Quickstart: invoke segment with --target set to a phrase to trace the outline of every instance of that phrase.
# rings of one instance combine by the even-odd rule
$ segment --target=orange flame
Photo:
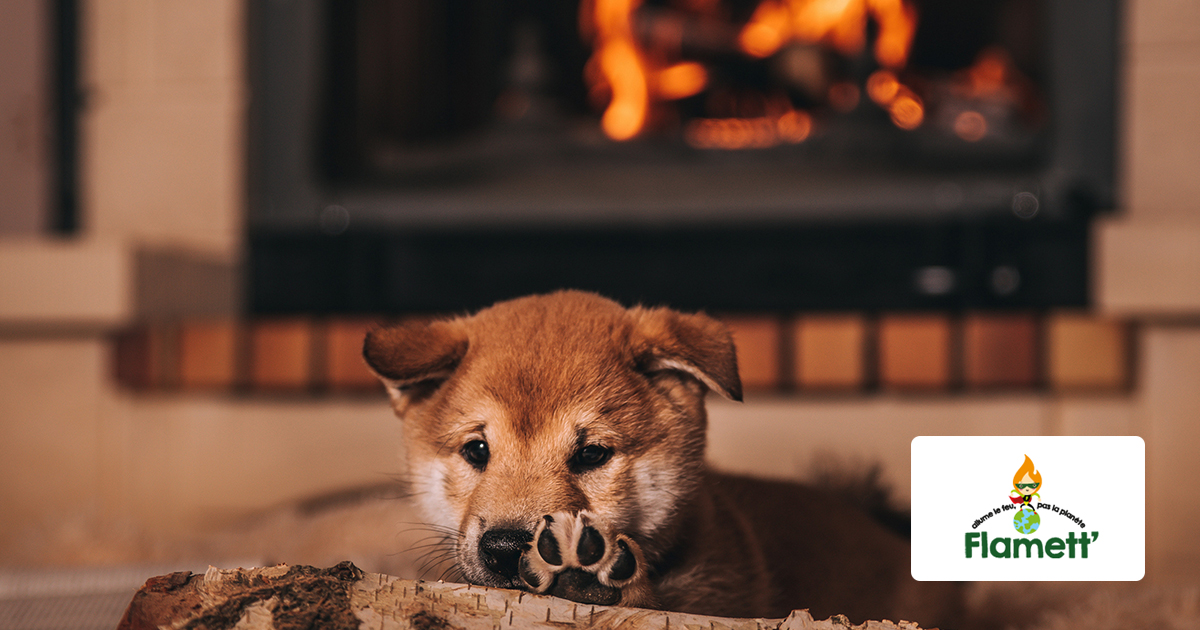
[[[708,82],[707,70],[701,63],[681,62],[664,67],[655,63],[646,55],[636,37],[632,19],[642,0],[590,0],[581,6],[582,31],[593,39],[593,55],[589,62],[588,72],[594,95],[602,83],[609,98],[601,122],[602,130],[611,138],[619,141],[631,139],[643,131],[648,119],[652,98],[676,100],[692,96],[704,90]]]
[[[591,42],[593,53],[585,69],[592,101],[604,109],[600,126],[608,137],[623,142],[641,134],[652,120],[668,120],[659,104],[695,96],[709,87],[708,69],[699,62],[681,60],[677,46],[656,45],[652,36],[645,44],[637,38],[646,25],[638,26],[636,13],[644,0],[582,0],[580,12],[581,34]],[[866,46],[868,19],[879,25],[873,55],[885,71],[878,86],[867,85],[867,94],[887,110],[896,126],[910,130],[923,124],[925,112],[921,99],[901,83],[890,69],[901,69],[907,62],[918,18],[910,0],[760,0],[748,22],[738,30],[737,45],[744,54],[765,59],[792,42],[820,43],[847,55],[859,54]],[[811,133],[812,121],[807,112],[796,111],[789,102],[785,108],[764,112],[736,112],[741,118],[695,120],[685,126],[685,138],[696,147],[744,148],[801,142]],[[850,111],[858,104],[859,90],[852,83],[830,85],[828,95],[831,106],[837,111]],[[716,18],[720,0],[680,0],[689,9]],[[668,39],[675,42],[683,37],[678,32]]]
[[[1006,89],[1010,83],[1013,72],[1012,63],[1006,52],[998,48],[990,48],[981,52],[979,57],[972,66],[964,72],[964,76],[960,78],[960,83],[966,96],[970,98],[977,98],[990,96],[998,93]]]
[[[665,100],[676,100],[692,96],[700,92],[706,87],[708,80],[707,70],[702,64],[694,62],[681,62],[666,68],[657,73],[656,91],[659,97]]]
[[[880,70],[873,73],[867,80],[867,92],[869,97],[878,104],[885,106],[894,100],[898,94],[901,87],[899,80],[893,72],[886,70]]]
[[[924,104],[921,98],[910,89],[902,84],[893,72],[889,70],[879,70],[872,74],[867,80],[867,92],[869,97],[878,104],[887,110],[894,124],[902,129],[911,130],[920,126],[924,120]]]
[[[1031,480],[1036,483],[1042,484],[1042,475],[1037,470],[1029,456],[1025,454],[1025,459],[1023,464],[1017,471],[1013,479],[1014,488],[1018,483],[1022,483],[1022,479],[1028,474]]]
[[[627,140],[640,133],[646,122],[649,105],[648,75],[643,56],[635,39],[632,21],[633,14],[641,0],[593,0],[590,9],[585,5],[582,13],[590,17],[584,24],[594,32],[594,53],[589,63],[593,63],[608,87],[611,97],[601,120],[602,130],[614,140]]]
[[[813,43],[825,42],[843,54],[852,55],[861,52],[865,45],[868,15],[879,24],[879,34],[875,43],[874,54],[877,61],[885,67],[900,68],[906,63],[917,23],[915,9],[904,0],[762,0],[740,33],[739,44],[745,53],[759,58],[770,56],[792,40]]]
[[[871,11],[880,25],[880,30],[875,43],[874,54],[876,59],[881,65],[891,68],[899,68],[905,65],[911,48],[917,25],[916,9],[902,0],[870,0]]]
[[[808,138],[812,130],[812,118],[807,112],[791,110],[779,116],[765,116],[750,118],[706,118],[690,121],[685,130],[685,140],[693,147],[705,149],[724,149],[729,150],[772,147],[784,143],[797,144]]]
[[[924,122],[924,103],[916,94],[902,85],[895,99],[891,101],[887,108],[893,123],[900,128],[907,130],[916,129]]]

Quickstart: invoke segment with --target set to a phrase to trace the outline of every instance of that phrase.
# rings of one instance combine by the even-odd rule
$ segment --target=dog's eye
[[[479,440],[474,440],[469,442],[461,448],[461,453],[464,459],[473,466],[480,470],[485,469],[490,457],[490,453],[488,445],[485,441]]]
[[[607,462],[613,452],[609,449],[599,445],[592,444],[580,448],[573,457],[572,462],[573,467],[580,471],[598,467]]]

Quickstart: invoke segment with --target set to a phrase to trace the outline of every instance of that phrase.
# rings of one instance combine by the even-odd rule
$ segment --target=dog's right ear
[[[674,370],[691,375],[710,389],[732,400],[742,401],[742,387],[738,372],[735,347],[730,333],[723,324],[703,314],[685,314],[670,309],[637,307],[629,310],[635,321],[634,354],[642,369],[649,371]]]
[[[364,341],[363,354],[365,361],[387,387],[392,398],[398,402],[409,392],[422,386],[437,383],[449,377],[464,357],[468,347],[468,339],[464,324],[459,320],[400,324],[396,326],[376,329],[368,333]]]

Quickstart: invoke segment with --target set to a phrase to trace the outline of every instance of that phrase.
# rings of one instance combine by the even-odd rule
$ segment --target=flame
[[[701,63],[681,59],[678,43],[683,37],[681,23],[660,24],[665,20],[637,14],[644,0],[581,0],[579,29],[594,51],[585,69],[591,102],[604,108],[600,126],[608,137],[621,142],[642,134],[652,119],[659,122],[672,119],[662,103],[694,96],[710,88],[709,70]],[[858,54],[866,47],[869,20],[878,25],[873,55],[883,69],[871,78],[878,84],[867,86],[867,95],[886,109],[895,125],[910,130],[922,125],[925,114],[923,101],[897,79],[894,71],[906,65],[918,19],[910,0],[760,0],[748,21],[737,30],[737,49],[751,57],[766,58],[793,42],[825,45],[847,56]],[[794,109],[789,101],[783,108],[773,107],[770,111],[732,112],[738,118],[700,118],[685,124],[685,140],[698,147],[744,148],[803,142],[813,130],[810,114]],[[828,101],[835,111],[853,111],[860,99],[859,87],[844,81],[828,87]],[[711,19],[721,20],[720,0],[680,0],[678,5]],[[670,46],[649,35],[644,43],[637,34],[654,33],[671,25]]]
[[[692,96],[704,90],[708,82],[707,69],[697,62],[681,62],[665,67],[658,67],[648,59],[635,36],[633,17],[642,0],[592,0],[582,4],[581,11],[581,31],[593,40],[593,55],[588,64],[587,72],[594,100],[607,97],[607,104],[600,125],[609,138],[620,141],[630,139],[642,132],[647,122],[652,96],[664,100],[675,100]]]
[[[778,116],[768,115],[750,118],[704,118],[690,121],[685,129],[684,139],[693,147],[705,149],[724,149],[729,150],[772,147],[784,143],[797,144],[808,138],[812,130],[812,118],[806,111],[790,110]]]
[[[898,94],[901,84],[895,74],[888,70],[879,70],[872,74],[868,79],[866,84],[868,96],[879,105],[885,106],[893,101]]]
[[[1039,484],[1042,484],[1042,475],[1037,470],[1029,456],[1025,454],[1025,459],[1022,465],[1017,471],[1013,478],[1014,489],[1018,483],[1022,483],[1022,479],[1028,474],[1032,481]]]
[[[581,12],[591,20],[584,20],[584,32],[594,34],[594,54],[589,64],[593,63],[611,95],[601,121],[602,128],[609,137],[618,140],[628,140],[640,133],[645,125],[649,108],[648,72],[643,57],[635,39],[632,21],[633,14],[641,0],[592,0],[590,8],[584,5]]]
[[[682,62],[658,71],[656,90],[659,97],[665,100],[676,100],[689,97],[699,93],[707,86],[708,78],[707,70],[702,64],[694,62]]]
[[[916,129],[924,122],[924,103],[916,94],[902,85],[895,99],[891,101],[887,108],[893,123],[900,128],[907,130]]]
[[[769,56],[783,46],[789,34],[790,13],[787,6],[779,2],[767,0],[759,4],[749,21],[739,35],[739,43],[743,51],[752,56],[761,58]]]
[[[879,70],[872,74],[867,80],[867,92],[869,97],[883,108],[887,110],[893,123],[902,129],[911,130],[920,126],[924,120],[924,102],[911,89],[901,83],[898,77],[891,70]]]
[[[965,71],[959,82],[966,98],[979,98],[991,96],[999,93],[1006,89],[1011,82],[1013,71],[1012,61],[1004,50],[999,48],[990,48],[981,52],[979,57],[973,65]]]
[[[875,42],[874,53],[876,59],[881,65],[891,68],[899,68],[905,66],[911,48],[917,25],[917,16],[914,8],[902,0],[870,0],[871,11],[881,26]]]
[[[764,0],[756,8],[750,19],[740,32],[739,45],[746,54],[761,58],[772,55],[789,42],[826,43],[844,55],[853,55],[862,51],[865,46],[868,15],[880,26],[874,49],[875,58],[881,65],[891,68],[903,67],[909,54],[917,22],[915,9],[904,0]]]

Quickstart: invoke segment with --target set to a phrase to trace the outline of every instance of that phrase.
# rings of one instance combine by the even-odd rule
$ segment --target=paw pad
[[[588,512],[574,514],[560,513],[544,516],[534,534],[535,544],[521,557],[519,575],[532,591],[551,594],[582,603],[605,605],[647,605],[647,595],[645,562],[638,546],[624,534],[612,534]]]
[[[591,526],[585,526],[582,530],[579,540],[576,552],[577,558],[580,564],[584,566],[589,566],[595,564],[603,557],[605,549],[605,542],[598,530]]]
[[[554,566],[561,566],[563,562],[557,539],[549,528],[543,528],[537,539],[537,550],[543,560],[547,563]],[[553,524],[553,518],[548,515],[543,517],[547,524]]]

